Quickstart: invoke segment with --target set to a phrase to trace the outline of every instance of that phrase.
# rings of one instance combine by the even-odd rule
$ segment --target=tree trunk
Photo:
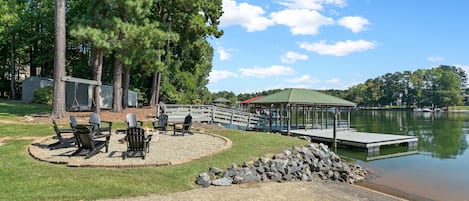
[[[37,69],[36,65],[34,61],[35,56],[34,49],[32,45],[30,45],[29,47],[29,51],[30,63],[29,61],[30,69],[30,76],[37,76]]]
[[[153,106],[157,106],[159,103],[159,95],[161,79],[161,73],[158,71],[153,74],[151,93],[152,93],[151,96],[150,105]],[[157,56],[158,62],[161,62],[161,55]]]
[[[130,67],[126,66],[127,67],[124,67],[123,85],[123,109],[126,109],[128,106],[128,94],[130,82]]]
[[[115,112],[122,112],[122,89],[121,91],[122,85],[122,63],[120,59],[115,56],[114,57],[114,72],[113,95],[113,104],[112,111]]]
[[[15,54],[16,50],[15,43],[16,43],[15,39],[15,35],[12,35],[11,42],[11,58],[10,75],[11,73],[10,80],[10,93],[9,98],[10,100],[14,100],[16,97],[16,82],[15,78],[16,70],[16,59]]]
[[[54,82],[54,93],[52,111],[52,118],[61,118],[65,117],[66,113],[65,106],[65,82],[61,80],[65,75],[65,63],[66,41],[65,13],[65,0],[55,0],[55,32],[54,67],[54,76],[53,74]]]
[[[159,89],[158,84],[159,86],[159,81],[160,73],[158,72],[154,72],[152,78],[151,93],[150,106],[155,106],[158,104],[158,100],[159,92],[158,94]]]
[[[97,48],[92,51],[93,67],[93,79],[97,81],[99,83],[101,83],[102,73],[102,69],[103,59],[104,49],[102,48]],[[96,85],[94,91],[94,96],[95,112],[100,113],[100,97],[101,89],[100,85]]]

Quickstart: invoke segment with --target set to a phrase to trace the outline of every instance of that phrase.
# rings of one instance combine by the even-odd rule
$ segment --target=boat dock
[[[351,130],[341,130],[336,132],[336,139],[338,145],[346,145],[355,147],[364,148],[370,153],[375,153],[380,151],[380,147],[384,145],[405,144],[410,150],[414,150],[417,148],[418,138],[414,136],[409,136],[386,134],[380,134],[372,133],[358,132]],[[298,130],[291,130],[290,133],[294,135],[303,136],[309,137],[311,140],[331,143],[333,140],[333,129],[309,129],[307,130],[303,129]]]

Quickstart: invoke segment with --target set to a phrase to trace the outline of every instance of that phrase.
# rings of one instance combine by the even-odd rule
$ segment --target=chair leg
[[[88,159],[97,154],[100,150],[101,149],[95,149],[91,151],[86,155],[85,159]]]
[[[73,156],[75,156],[80,154],[81,153],[83,149],[81,148],[79,148],[68,157]]]

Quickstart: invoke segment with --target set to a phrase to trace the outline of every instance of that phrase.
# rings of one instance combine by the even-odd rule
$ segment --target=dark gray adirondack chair
[[[72,128],[59,128],[59,127],[54,119],[52,119],[53,126],[55,131],[56,135],[55,137],[58,141],[49,145],[48,146],[50,150],[58,149],[61,148],[65,148],[75,146],[76,142],[76,138],[73,136],[69,138],[64,138],[62,135],[62,134],[67,133],[74,133]]]
[[[112,126],[112,122],[106,121],[101,121],[100,118],[99,114],[95,113],[91,113],[89,118],[89,122],[92,126],[93,133],[94,131],[96,135],[101,135],[105,132],[108,132],[109,136],[111,134]],[[108,124],[106,128],[105,126],[104,128],[103,123],[107,123]]]
[[[177,133],[181,133],[179,134],[184,135],[186,133],[193,135],[193,134],[190,130],[192,123],[192,116],[190,114],[186,116],[183,123],[181,128],[175,128],[174,133],[175,136]]]
[[[129,127],[126,131],[127,150],[123,155],[123,159],[124,159],[129,156],[136,156],[136,153],[140,153],[140,155],[144,160],[145,158],[145,154],[150,152],[149,151],[149,147],[152,136],[152,135],[145,136],[145,131],[143,128],[139,127]]]
[[[164,113],[163,113],[158,117],[158,121],[156,123],[155,121],[153,122],[152,123],[154,129],[157,130],[164,132],[168,131],[167,130],[168,122],[168,115]]]
[[[100,138],[105,138],[105,140],[96,140],[99,138],[94,137],[93,131],[92,129],[92,125],[77,125],[74,130],[75,136],[77,139],[78,144],[78,148],[73,154],[72,152],[72,156],[81,155],[85,155],[85,159],[87,159],[93,156],[99,152],[102,148],[106,148],[105,151],[107,154],[108,150],[109,142],[110,138],[110,135],[101,135]],[[84,154],[82,153],[85,152]]]
[[[138,121],[136,115],[133,113],[130,113],[126,114],[126,120],[127,128],[136,127],[143,127],[143,121]]]

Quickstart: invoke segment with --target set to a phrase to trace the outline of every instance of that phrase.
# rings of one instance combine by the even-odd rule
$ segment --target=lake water
[[[469,133],[469,113],[461,113],[443,112],[433,113],[386,111],[352,111],[351,127],[361,132],[383,133],[415,136],[419,138],[417,154],[369,161],[364,157],[354,157],[361,159],[357,161],[361,166],[373,170],[368,182],[394,191],[414,195],[411,199],[434,200],[469,200],[469,155],[468,151]],[[402,147],[390,146],[381,149],[381,153],[406,151]],[[365,153],[352,151],[348,149],[348,154],[359,156]]]

